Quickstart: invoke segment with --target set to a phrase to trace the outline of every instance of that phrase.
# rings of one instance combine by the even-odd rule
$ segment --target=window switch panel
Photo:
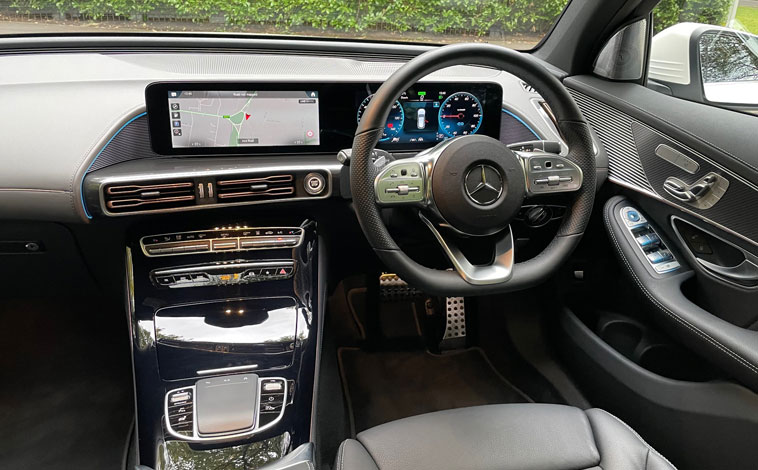
[[[664,244],[662,240],[653,227],[639,210],[630,206],[626,206],[620,209],[620,218],[626,228],[642,254],[647,260],[652,269],[658,274],[662,274],[675,271],[680,268],[680,264],[675,258],[673,254]]]

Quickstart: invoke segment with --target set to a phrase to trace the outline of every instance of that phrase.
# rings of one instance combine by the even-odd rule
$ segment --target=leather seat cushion
[[[569,406],[542,404],[506,404],[454,409],[407,418],[377,426],[358,434],[357,439],[349,439],[340,446],[336,461],[336,470],[511,470],[576,470],[587,469],[618,470],[670,470],[675,468],[622,421],[600,409],[583,410]]]

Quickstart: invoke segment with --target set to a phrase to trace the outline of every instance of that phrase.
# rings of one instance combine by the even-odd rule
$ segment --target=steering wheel
[[[469,296],[520,290],[543,282],[565,262],[578,243],[589,221],[594,200],[596,176],[595,154],[590,130],[575,102],[560,81],[534,58],[502,47],[484,44],[458,44],[441,47],[418,56],[401,67],[384,82],[372,98],[362,117],[354,137],[350,168],[350,181],[354,204],[361,227],[370,244],[384,264],[410,284],[431,294],[453,296]],[[542,152],[515,152],[496,139],[476,134],[457,137],[443,142],[413,157],[389,162],[383,158],[371,158],[381,136],[391,108],[401,93],[425,76],[440,69],[456,65],[480,65],[494,67],[516,75],[534,87],[551,107],[568,150],[566,157]],[[575,196],[563,219],[556,236],[540,254],[524,262],[514,263],[514,244],[510,223],[528,196],[572,192]],[[432,232],[454,267],[454,271],[433,269],[418,264],[398,247],[381,218],[380,207],[412,206],[419,209],[419,217]],[[493,236],[486,239],[493,244],[494,257],[488,265],[476,265],[467,260],[448,232],[473,237]]]

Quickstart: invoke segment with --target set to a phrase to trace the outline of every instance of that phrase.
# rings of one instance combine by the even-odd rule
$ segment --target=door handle
[[[740,263],[734,266],[726,267],[696,257],[696,259],[700,265],[716,274],[720,275],[731,280],[744,283],[758,282],[758,266],[746,258]]]
[[[669,177],[664,181],[663,186],[667,193],[676,199],[702,209],[706,209],[712,207],[723,195],[726,191],[729,185],[729,181],[716,173],[711,172],[706,175],[692,184],[688,184],[676,177]]]

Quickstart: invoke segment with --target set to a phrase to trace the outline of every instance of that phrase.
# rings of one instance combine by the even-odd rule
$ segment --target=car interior
[[[758,469],[758,259],[758,123],[753,96],[740,103],[711,102],[703,91],[702,42],[721,32],[743,48],[739,33],[681,25],[654,40],[656,0],[570,0],[532,48],[517,50],[476,38],[445,45],[403,40],[200,32],[122,32],[117,30],[4,34],[0,20],[0,355],[0,467],[9,469],[242,470],[542,469],[571,470]]]

